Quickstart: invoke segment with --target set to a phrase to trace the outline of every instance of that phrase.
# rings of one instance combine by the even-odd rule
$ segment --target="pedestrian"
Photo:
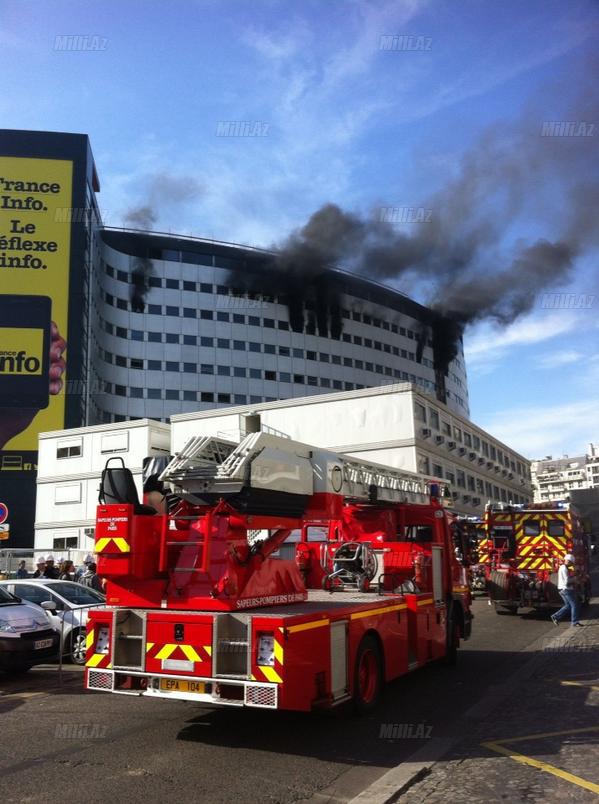
[[[579,603],[574,582],[574,566],[575,556],[569,553],[564,556],[558,571],[558,591],[561,597],[564,602],[564,606],[551,616],[554,625],[558,626],[560,620],[570,612],[572,626],[583,627],[579,621],[578,614]]]
[[[57,568],[54,564],[54,555],[50,554],[46,556],[45,564],[45,568],[44,572],[43,577],[49,579],[58,579],[59,575],[59,572]]]
[[[88,553],[85,557],[83,563],[77,570],[75,574],[74,580],[77,582],[81,582],[82,577],[84,576],[87,571],[90,564],[95,563],[92,555]]]
[[[29,573],[27,572],[25,560],[21,560],[19,563],[16,574],[17,579],[23,579],[29,577]]]
[[[69,581],[73,579],[74,570],[74,566],[72,560],[63,560],[59,567],[59,580],[67,580]]]
[[[96,571],[96,564],[92,562],[88,565],[86,573],[81,577],[80,583],[102,593],[103,591],[102,582]]]
[[[33,578],[39,578],[44,577],[45,565],[45,561],[42,557],[36,561],[36,569],[33,574]]]

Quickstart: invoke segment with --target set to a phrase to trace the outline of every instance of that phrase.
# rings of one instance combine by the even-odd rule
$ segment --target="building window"
[[[279,355],[289,357],[290,355],[290,351],[289,347],[281,346],[279,346],[278,349]]]
[[[149,314],[158,315],[162,315],[162,305],[150,304],[148,306],[148,312]]]
[[[202,336],[200,339],[200,345],[204,347],[213,347],[214,345],[214,339],[215,338]]]
[[[167,389],[165,393],[165,399],[170,401],[175,400],[179,400],[179,390]]]
[[[249,325],[254,326],[260,326],[260,318],[255,316],[250,316],[249,315],[248,320]]]
[[[159,400],[162,398],[160,389],[151,388],[147,388],[147,397],[148,399]]]
[[[184,335],[183,338],[183,344],[185,345],[196,346],[197,344],[197,337],[193,335]]]
[[[223,393],[219,393],[218,396],[218,402],[221,403],[230,403],[231,399],[230,394]]]
[[[62,459],[66,458],[79,457],[82,455],[82,439],[77,441],[67,442],[58,442],[56,455],[57,459]]]
[[[117,395],[122,396],[126,396],[126,387],[121,385],[116,385],[115,383],[114,389],[114,393]]]
[[[154,332],[148,332],[148,341],[150,342],[161,343],[162,341],[162,333]]]
[[[201,397],[200,395],[201,402],[213,402],[214,400],[214,394],[209,392],[201,392]]]
[[[264,374],[264,379],[270,381],[276,381],[276,372],[274,371],[265,371]]]
[[[304,384],[305,380],[304,381],[304,376],[300,374],[294,374],[293,377],[293,382],[297,384]]]
[[[196,310],[193,308],[188,308],[184,307],[183,312],[184,318],[193,319],[197,318],[196,317]]]
[[[162,369],[162,361],[158,360],[148,360],[148,370],[159,371],[163,370]]]
[[[217,368],[217,372],[219,376],[230,376],[230,367],[228,366],[218,366]]]
[[[185,390],[187,391],[183,391],[183,400],[186,401],[193,401],[193,402],[197,401],[197,395],[195,391],[189,391]]]
[[[245,324],[245,316],[240,314],[233,314],[233,323],[241,324]]]
[[[200,283],[200,292],[205,293],[212,294],[213,292],[213,288],[212,284],[202,283]],[[213,401],[212,398],[211,400],[207,400],[209,401]]]
[[[295,348],[293,350],[293,357],[296,358],[304,358],[304,354],[303,349]]]
[[[233,346],[234,350],[236,350],[245,351],[245,347],[246,345],[245,341],[235,340],[233,342]]]
[[[267,354],[274,354],[276,353],[276,349],[275,345],[271,344],[264,344],[264,352]]]
[[[200,369],[202,374],[214,375],[214,366],[211,364],[201,364],[201,365]]]
[[[221,338],[217,338],[217,347],[219,348],[226,349],[230,349],[230,343],[229,339]]]
[[[169,344],[178,344],[179,342],[179,335],[177,334],[171,333],[167,333],[166,336],[166,343]]]
[[[249,351],[252,352],[260,352],[261,350],[261,344],[256,342],[249,342]]]
[[[170,305],[166,305],[166,315],[169,316],[173,316],[178,317],[179,315],[179,308],[175,306]]]
[[[261,369],[251,368],[249,370],[249,375],[251,379],[261,379]]]
[[[179,362],[173,361],[166,361],[165,367],[166,371],[175,372],[179,372]]]
[[[140,387],[130,387],[129,392],[130,397],[133,398],[143,398],[143,389]]]
[[[197,364],[193,362],[184,362],[183,365],[183,372],[186,373],[197,373]]]
[[[263,319],[263,324],[265,328],[275,328],[275,323],[274,319],[266,318]]]
[[[200,313],[200,318],[203,320],[213,320],[213,312],[209,310],[201,310]]]
[[[184,280],[183,283],[183,290],[195,292],[196,290],[196,282],[192,281]]]
[[[233,371],[234,373],[234,377],[238,377],[245,378],[246,376],[246,369],[243,367],[234,367]]]
[[[290,373],[286,372],[281,372],[279,376],[280,376],[280,381],[288,383],[291,382],[291,377]]]

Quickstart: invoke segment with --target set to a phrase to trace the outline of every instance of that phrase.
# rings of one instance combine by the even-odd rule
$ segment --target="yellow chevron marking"
[[[105,654],[94,653],[86,663],[86,666],[91,667],[95,667],[105,658]]]
[[[211,657],[212,653],[212,646],[208,645],[209,646],[203,646],[203,648],[210,657]]]
[[[274,640],[274,655],[275,659],[281,666],[284,662],[284,654],[282,645],[278,641]]]
[[[180,648],[184,653],[188,660],[195,662],[201,662],[202,660],[196,650],[190,645],[179,645]]]
[[[259,668],[270,682],[275,683],[282,683],[282,679],[273,667],[267,666],[259,666]]]
[[[155,658],[161,660],[168,659],[178,646],[175,644],[165,644],[161,650],[157,653]]]
[[[149,652],[151,649],[155,644],[154,642],[147,642],[146,645],[146,652]]]
[[[113,542],[120,552],[126,553],[130,552],[130,545],[123,537],[104,537],[97,540],[95,547],[96,553],[103,552],[110,542]]]
[[[323,620],[314,621],[306,623],[290,626],[286,629],[288,633],[294,633],[302,631],[309,630],[330,625],[330,619],[321,619]]]
[[[379,614],[383,614],[407,608],[407,604],[397,604],[397,605],[385,607],[381,607],[364,611],[354,613],[350,617],[351,620],[359,619]],[[432,603],[432,599],[429,601],[419,601],[419,604],[428,602]]]
[[[112,662],[109,662],[107,666],[107,669],[112,669],[113,667],[113,666]]]
[[[254,674],[251,674],[251,679],[252,681],[256,681],[258,680]]]
[[[86,649],[88,649],[93,645],[94,641],[94,630],[92,629],[86,633]]]

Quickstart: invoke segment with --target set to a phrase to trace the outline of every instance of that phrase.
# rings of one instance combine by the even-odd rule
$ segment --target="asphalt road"
[[[497,616],[483,598],[474,602],[475,619],[472,639],[462,645],[456,667],[430,666],[388,685],[382,706],[368,718],[356,718],[351,711],[304,715],[251,710],[211,710],[188,702],[140,699],[99,693],[83,693],[81,672],[67,672],[61,687],[55,667],[35,668],[19,680],[0,676],[0,776],[4,802],[104,802],[110,801],[245,802],[345,802],[424,745],[427,740],[410,738],[391,740],[381,736],[381,724],[410,724],[434,738],[462,734],[466,726],[460,716],[493,686],[501,683],[531,657],[529,645],[541,636],[554,637],[556,632],[546,615]]]

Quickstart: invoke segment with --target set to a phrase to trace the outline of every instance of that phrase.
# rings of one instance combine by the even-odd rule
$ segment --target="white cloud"
[[[467,365],[475,369],[487,367],[503,358],[507,353],[517,347],[540,343],[573,332],[581,323],[575,311],[568,310],[543,313],[534,312],[518,320],[505,328],[486,322],[477,325],[467,332],[464,339],[464,348]]]
[[[545,455],[582,454],[586,451],[589,441],[598,442],[599,436],[598,404],[596,393],[591,393],[589,398],[557,405],[516,407],[496,413],[478,423],[486,430],[530,459],[542,457]]]
[[[585,359],[585,355],[579,351],[571,349],[569,350],[566,349],[548,353],[539,357],[537,361],[537,367],[544,369],[550,369],[573,364]]]

